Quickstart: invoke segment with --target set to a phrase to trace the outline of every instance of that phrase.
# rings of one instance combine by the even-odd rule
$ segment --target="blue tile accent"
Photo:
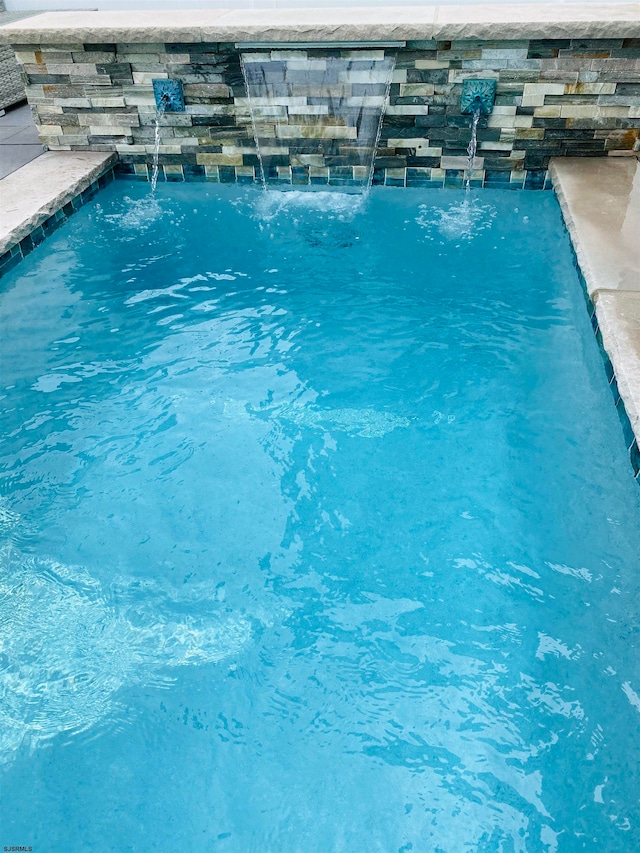
[[[497,79],[463,79],[461,102],[461,112],[464,114],[469,114],[478,110],[484,114],[488,114],[492,112],[494,104],[497,84]]]
[[[524,186],[525,189],[543,189],[547,172],[541,171],[527,171]]]
[[[40,245],[44,240],[46,236],[41,226],[37,226],[29,235],[32,241],[34,246]]]
[[[204,180],[205,174],[205,170],[204,166],[198,165],[183,165],[183,172],[185,181],[191,181]]]
[[[386,167],[379,167],[374,172],[372,184],[376,186],[403,186],[429,188],[450,187],[459,188],[464,185],[464,169],[446,170],[446,177],[434,179],[430,177],[431,169],[423,167],[407,167],[404,171],[404,177],[389,176]],[[310,175],[308,167],[295,167],[280,174],[275,167],[267,174],[267,184],[323,185],[363,187],[363,180],[352,176],[352,167],[330,167],[328,176]],[[260,182],[260,175],[243,174],[233,166],[221,166],[208,174],[204,166],[183,164],[181,173],[166,172],[161,164],[158,175],[158,181],[181,181],[198,182],[205,181],[229,183],[236,182],[245,185]],[[542,189],[547,179],[544,171],[518,172],[518,180],[511,180],[516,173],[508,170],[486,170],[481,177],[472,178],[470,187],[514,190],[527,189]],[[120,163],[115,166],[115,178],[147,182],[150,178],[150,163],[146,173],[137,173],[133,165]]]
[[[616,409],[622,424],[624,438],[627,449],[631,448],[636,440],[631,425],[629,418],[626,416],[626,412],[623,400],[619,395],[616,404]]]
[[[505,184],[510,183],[511,173],[509,170],[499,170],[485,169],[485,185],[490,182],[496,184],[496,183]]]
[[[444,183],[445,187],[462,187],[464,182],[464,170],[459,170],[447,169],[445,172],[445,178]]]
[[[413,187],[438,189],[443,187],[443,180],[437,181],[425,178],[420,178],[407,176],[406,186],[410,188]]]
[[[20,252],[12,253],[12,251],[7,251],[0,258],[0,277],[19,263],[23,256]]]
[[[48,236],[56,230],[60,223],[55,214],[46,219],[41,226],[45,235]]]
[[[630,457],[632,466],[635,472],[635,479],[640,483],[640,449],[637,440],[635,440],[629,450]]]
[[[615,382],[617,388],[617,383],[614,372],[612,363],[605,350],[603,352],[603,359],[606,373],[609,384],[611,387]],[[613,387],[612,388],[612,392],[615,394]]]
[[[309,182],[309,172],[307,167],[299,167],[293,166],[291,170],[292,174],[292,183],[299,185],[307,185]]]
[[[185,107],[183,89],[181,81],[170,79],[153,79],[152,82],[157,111],[173,113],[185,111]]]

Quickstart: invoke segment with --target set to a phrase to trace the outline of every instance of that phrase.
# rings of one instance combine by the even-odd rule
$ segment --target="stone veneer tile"
[[[499,81],[494,112],[479,130],[479,144],[490,172],[517,170],[546,172],[550,155],[601,156],[630,152],[639,144],[640,92],[638,57],[622,38],[510,39],[496,30],[490,38],[418,39],[397,51],[396,79],[391,88],[377,164],[379,169],[442,166],[441,158],[462,157],[469,142],[469,117],[459,115],[461,81],[469,76],[493,76]],[[186,113],[162,116],[160,164],[197,166],[197,157],[217,158],[207,166],[229,169],[255,169],[257,163],[249,108],[237,54],[232,44],[181,41],[145,43],[126,40],[99,43],[96,33],[85,46],[76,42],[39,47],[27,42],[18,47],[33,72],[28,91],[43,136],[51,148],[116,149],[124,161],[150,164],[156,119],[151,80],[164,75],[182,80],[185,88]],[[344,166],[360,162],[352,127],[339,127],[328,117],[329,99],[305,83],[306,74],[325,74],[327,52],[316,48],[307,51],[275,50],[268,52],[283,69],[290,62],[291,83],[283,84],[277,104],[266,100],[255,113],[257,135],[266,142],[273,167]],[[342,56],[372,54],[351,79],[334,84],[334,95],[345,99],[353,110],[366,112],[382,102],[370,65],[385,56],[385,50],[345,51]],[[629,7],[619,7],[619,18],[604,15],[608,26],[625,19],[625,31],[631,32]],[[292,25],[316,26],[317,14],[293,16]],[[400,23],[409,29],[416,22],[410,9]],[[339,19],[351,28],[355,16],[350,12]],[[585,23],[589,14],[574,8],[572,12]],[[372,19],[385,26],[386,16],[375,13]],[[251,61],[262,61],[266,53],[256,51]],[[544,74],[560,74],[562,79],[547,79]],[[469,21],[483,21],[480,11]],[[215,172],[226,180],[232,172]],[[52,68],[69,74],[50,74]],[[557,13],[566,22],[566,10]]]

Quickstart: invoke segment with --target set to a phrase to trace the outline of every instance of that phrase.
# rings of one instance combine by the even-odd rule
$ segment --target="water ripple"
[[[27,557],[7,546],[0,553],[0,753],[2,762],[9,762],[22,745],[35,750],[61,733],[76,734],[92,728],[105,716],[117,717],[118,691],[127,686],[152,683],[158,686],[170,684],[172,668],[216,663],[240,653],[252,637],[252,621],[246,616],[228,613],[217,601],[215,586],[193,587],[177,596],[158,585],[131,580],[115,582],[113,590],[107,590],[85,570],[40,558]],[[206,612],[194,615],[197,603],[207,602]]]

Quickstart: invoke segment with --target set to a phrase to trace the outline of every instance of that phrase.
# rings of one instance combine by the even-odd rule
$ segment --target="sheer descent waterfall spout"
[[[317,183],[368,187],[372,184],[375,155],[381,132],[383,115],[388,99],[395,58],[386,56],[384,49],[338,51],[328,56],[326,50],[293,49],[241,53],[241,63],[247,91],[253,131],[257,148],[257,165],[263,186],[275,181],[298,184]]]

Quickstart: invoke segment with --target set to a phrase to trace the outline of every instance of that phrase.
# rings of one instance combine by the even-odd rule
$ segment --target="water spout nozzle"
[[[180,81],[171,79],[154,79],[152,82],[157,110],[163,112],[185,112],[184,98],[182,84]]]
[[[463,82],[463,86],[461,100],[461,112],[464,114],[472,114],[477,112],[487,115],[492,112],[495,100],[496,86],[496,79],[468,79]]]

